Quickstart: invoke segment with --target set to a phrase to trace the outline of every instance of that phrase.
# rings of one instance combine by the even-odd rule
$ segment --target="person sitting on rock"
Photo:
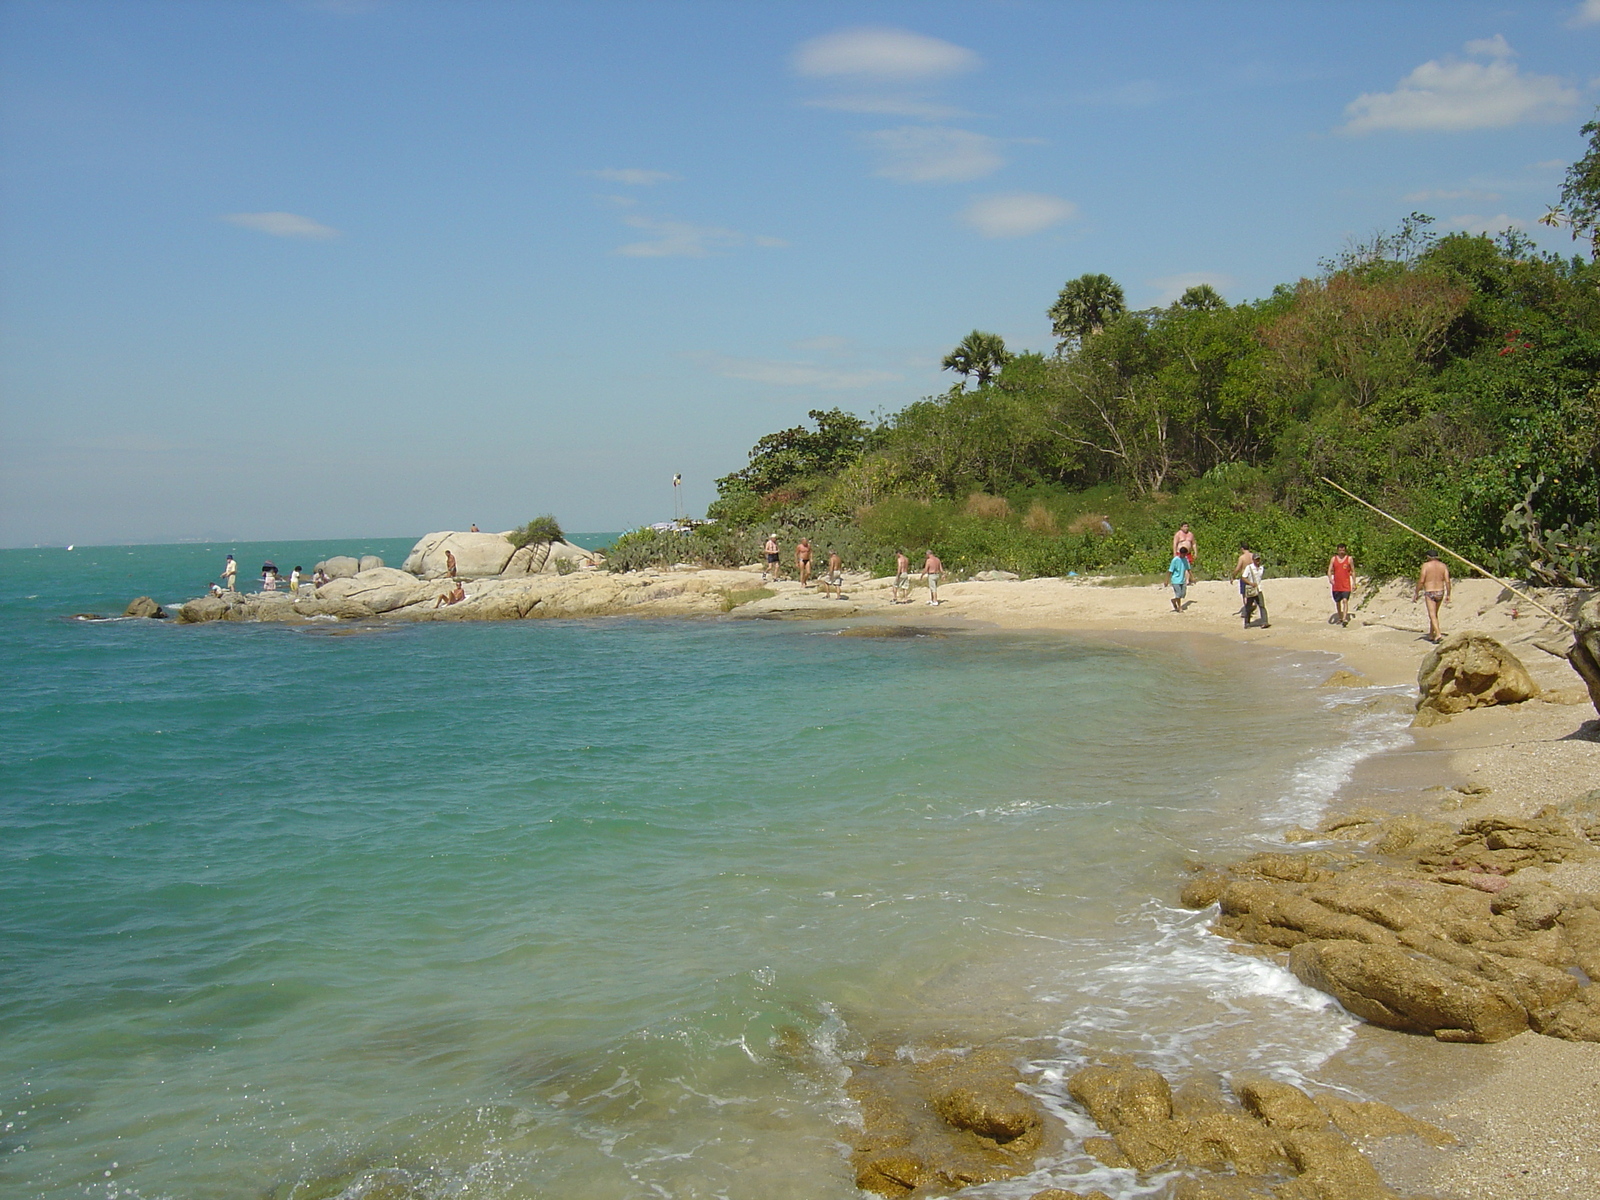
[[[463,584],[456,579],[453,590],[439,595],[435,607],[452,605],[467,599]]]
[[[318,567],[314,572],[312,578],[312,584],[314,588],[319,588],[330,582],[330,578],[324,569]]]

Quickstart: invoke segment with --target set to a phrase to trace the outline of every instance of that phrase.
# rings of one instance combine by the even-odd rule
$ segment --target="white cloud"
[[[850,350],[854,344],[852,340],[846,337],[835,335],[822,335],[789,343],[793,348],[804,352],[819,353],[840,353]]]
[[[995,148],[995,139],[958,128],[937,127],[903,127],[863,134],[861,139],[879,155],[881,162],[875,174],[907,183],[934,183],[971,181],[992,173],[1006,164]]]
[[[718,251],[752,244],[765,247],[782,247],[789,244],[781,239],[761,236],[753,237],[734,230],[712,226],[701,226],[676,220],[629,214],[622,219],[627,226],[645,231],[652,236],[646,240],[626,244],[617,248],[615,254],[633,257],[706,257]]]
[[[898,382],[903,378],[899,374],[873,369],[842,369],[801,362],[715,355],[705,355],[700,358],[712,372],[723,377],[761,384],[784,387],[808,387],[829,390],[845,390]]]
[[[1490,61],[1432,60],[1414,69],[1391,93],[1364,93],[1345,107],[1349,119],[1340,131],[1355,134],[1391,129],[1449,131],[1507,127],[1525,122],[1564,119],[1579,99],[1579,93],[1555,76],[1521,74],[1513,60],[1514,52],[1502,36],[1466,43],[1466,53]]]
[[[963,219],[986,238],[1013,238],[1031,235],[1078,216],[1077,206],[1061,197],[1029,192],[1018,192],[985,196],[974,201],[962,214]]]
[[[1153,306],[1167,306],[1179,300],[1187,289],[1203,284],[1208,284],[1225,296],[1227,291],[1236,286],[1237,281],[1229,274],[1208,272],[1194,272],[1149,279],[1146,283],[1157,291]]]
[[[1504,213],[1488,217],[1472,214],[1460,215],[1449,218],[1445,223],[1445,227],[1478,234],[1497,234],[1508,229],[1524,231],[1530,228],[1530,222],[1524,219],[1516,218]]]
[[[1567,23],[1569,27],[1575,28],[1592,24],[1600,23],[1600,0],[1584,0],[1572,14]]]
[[[680,176],[664,171],[633,168],[607,168],[585,172],[592,177],[629,186],[648,186],[662,182],[677,180]]]
[[[279,237],[319,240],[337,238],[341,232],[310,218],[287,212],[224,213],[219,219],[238,226]]]
[[[972,114],[964,110],[911,96],[876,95],[842,95],[805,101],[805,106],[836,111],[867,114],[903,116],[937,121],[967,117]]]
[[[896,28],[854,28],[825,35],[803,42],[792,57],[795,73],[810,77],[847,77],[904,80],[937,78],[967,72],[982,64],[978,56],[969,49],[935,38]]]

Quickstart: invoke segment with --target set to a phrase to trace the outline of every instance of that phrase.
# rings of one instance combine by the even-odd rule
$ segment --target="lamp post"
[[[684,511],[681,496],[681,484],[682,478],[681,473],[674,473],[672,480],[674,491],[674,505],[675,521],[681,523],[684,518]]]

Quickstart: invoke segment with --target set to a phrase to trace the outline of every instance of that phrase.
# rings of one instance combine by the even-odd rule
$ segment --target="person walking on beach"
[[[766,568],[763,572],[762,583],[768,582],[769,574],[772,580],[776,581],[780,576],[780,549],[775,534],[770,534],[764,545],[764,552]]]
[[[225,583],[227,592],[236,592],[237,562],[231,553],[226,555],[225,564],[221,576]]]
[[[925,576],[929,590],[930,598],[927,604],[931,606],[939,606],[938,589],[940,578],[943,572],[941,561],[930,547],[927,553],[924,566]]]
[[[802,537],[798,543],[795,551],[797,571],[802,589],[809,586],[811,574],[812,546],[808,538]]]
[[[836,599],[845,600],[842,591],[842,562],[840,557],[833,547],[828,547],[827,573],[823,581],[822,591],[826,592],[831,591]]]
[[[1245,612],[1244,600],[1245,596],[1245,585],[1243,577],[1245,570],[1253,564],[1254,557],[1250,547],[1246,542],[1240,542],[1239,554],[1231,577],[1238,580],[1241,599],[1241,613]]]
[[[1442,634],[1439,621],[1439,610],[1441,603],[1449,603],[1452,585],[1450,572],[1437,553],[1430,551],[1420,570],[1414,593],[1413,602],[1420,598],[1424,600],[1429,622],[1429,630],[1426,640],[1435,643],[1442,641]]]
[[[1189,550],[1188,556],[1191,568],[1197,559],[1197,546],[1195,536],[1191,531],[1189,525],[1185,522],[1180,525],[1172,540],[1172,553],[1175,558],[1185,549]]]
[[[909,592],[910,580],[909,559],[903,550],[898,550],[896,557],[896,574],[895,581],[891,590],[891,603],[909,603]]]
[[[1354,564],[1345,544],[1339,544],[1334,555],[1329,561],[1327,573],[1335,609],[1332,620],[1345,628],[1349,624],[1349,601],[1353,588]]]
[[[1260,554],[1252,554],[1251,563],[1242,570],[1241,577],[1241,586],[1244,602],[1243,619],[1245,628],[1249,628],[1254,610],[1259,608],[1261,619],[1260,629],[1271,628],[1262,588],[1264,569]]]
[[[1191,550],[1186,546],[1175,551],[1168,568],[1169,580],[1173,593],[1171,600],[1174,612],[1182,612],[1192,566]]]

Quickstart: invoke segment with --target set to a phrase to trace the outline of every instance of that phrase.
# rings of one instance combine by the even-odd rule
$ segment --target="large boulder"
[[[1528,1013],[1510,986],[1405,947],[1338,940],[1304,942],[1290,950],[1290,969],[1303,983],[1334,996],[1346,1010],[1374,1024],[1407,1032],[1428,1033],[1442,1041],[1488,1043],[1501,1041],[1529,1029]]]
[[[552,542],[530,542],[514,552],[501,572],[504,577],[521,577],[530,575],[559,573],[562,564],[568,564],[572,569],[600,565],[605,557],[565,541],[559,540]]]
[[[365,572],[384,568],[385,564],[382,558],[374,555],[362,555],[359,560],[359,572]]]
[[[448,574],[446,552],[454,555],[457,576],[461,578],[483,578],[501,574],[516,549],[506,537],[497,533],[438,532],[428,534],[416,543],[403,565],[403,569],[415,577],[434,578]]]
[[[1576,672],[1583,678],[1596,711],[1600,713],[1600,593],[1589,598],[1578,610],[1573,644],[1566,656]]]
[[[348,600],[360,603],[375,613],[384,613],[436,597],[438,585],[425,582],[404,571],[380,567],[351,576],[334,579],[317,590],[317,598],[327,600]]]
[[[1494,639],[1479,633],[1467,631],[1453,634],[1427,655],[1419,669],[1418,722],[1426,724],[1475,707],[1519,703],[1538,696],[1540,689],[1514,654]]]
[[[361,571],[361,561],[353,556],[334,556],[317,565],[331,578],[336,579],[353,577]]]
[[[151,598],[147,596],[141,596],[130,602],[123,615],[129,617],[159,619],[167,617],[165,611]]]

